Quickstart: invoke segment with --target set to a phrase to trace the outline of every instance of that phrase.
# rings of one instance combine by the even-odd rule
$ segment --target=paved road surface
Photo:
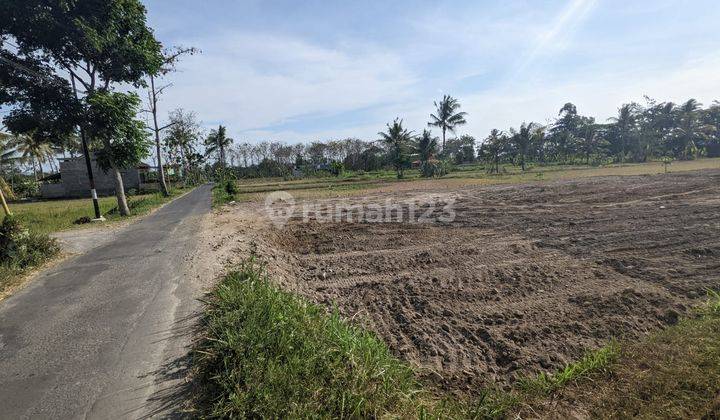
[[[202,186],[121,231],[112,243],[105,244],[64,262],[43,273],[23,290],[0,303],[0,418],[137,418],[171,414],[182,395],[176,394],[183,373],[190,318],[198,306],[199,287],[190,274],[187,262],[195,247],[195,236],[201,219],[210,209],[210,186]]]

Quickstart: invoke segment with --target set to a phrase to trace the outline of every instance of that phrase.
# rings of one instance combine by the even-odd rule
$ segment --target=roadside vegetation
[[[328,313],[322,308],[274,286],[257,263],[250,259],[236,271],[226,276],[208,299],[204,323],[205,337],[196,350],[197,366],[204,385],[204,398],[201,402],[202,413],[215,418],[282,417],[312,417],[343,418],[380,417],[412,409],[408,404],[419,389],[410,368],[392,356],[386,345],[371,333],[347,323],[335,312]]]
[[[589,375],[587,381],[580,381],[559,389],[547,399],[530,401],[515,411],[522,416],[552,415],[562,417],[573,415],[594,418],[716,418],[720,413],[720,304],[720,294],[709,290],[709,302],[689,317],[640,341],[623,345],[615,361],[599,374]]]
[[[51,239],[47,234],[29,231],[16,217],[9,215],[4,217],[0,227],[0,299],[2,299],[8,290],[20,283],[22,274],[28,270],[45,262],[59,253],[59,247],[55,240]]]
[[[92,212],[92,204],[90,199],[72,199],[70,200],[52,200],[12,204],[12,210],[18,221],[29,227],[35,233],[49,233],[84,226],[89,223]],[[129,216],[137,216],[146,214],[155,208],[171,200],[188,191],[186,188],[171,188],[167,197],[160,193],[132,195],[127,198],[128,207],[130,212]],[[109,222],[123,220],[118,211],[116,199],[112,197],[104,197],[99,199],[101,213]]]
[[[260,263],[252,258],[225,277],[206,300],[202,339],[195,349],[195,363],[202,392],[195,405],[202,415],[216,418],[239,417],[312,417],[330,418],[389,417],[416,418],[504,418],[521,416],[586,414],[593,418],[648,416],[675,417],[699,417],[720,412],[716,397],[720,389],[720,295],[711,292],[709,303],[689,318],[637,342],[611,342],[558,371],[520,379],[509,390],[487,388],[474,398],[445,395],[419,382],[410,366],[394,357],[384,343],[373,334],[343,318],[334,310],[315,305],[296,295],[282,290],[268,278]]]

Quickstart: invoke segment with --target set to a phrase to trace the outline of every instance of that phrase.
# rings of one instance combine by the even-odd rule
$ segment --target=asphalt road
[[[111,241],[65,261],[41,274],[24,289],[0,303],[0,418],[136,418],[172,415],[183,398],[181,388],[183,381],[190,326],[199,304],[200,289],[192,277],[189,261],[194,252],[199,221],[210,211],[210,186],[205,185],[170,203],[144,219],[127,227]]]

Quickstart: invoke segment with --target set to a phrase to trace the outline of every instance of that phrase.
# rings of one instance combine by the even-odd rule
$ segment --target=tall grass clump
[[[13,216],[7,215],[0,225],[0,294],[16,280],[26,270],[36,266],[53,257],[59,252],[59,247],[55,240],[44,234],[30,232]]]
[[[199,404],[204,415],[211,417],[379,417],[407,411],[409,402],[419,388],[409,367],[392,356],[386,345],[373,334],[344,321],[336,311],[331,313],[297,296],[281,290],[270,282],[259,265],[251,259],[235,271],[227,275],[207,300],[204,321],[206,335],[196,348],[195,355],[204,398]]]

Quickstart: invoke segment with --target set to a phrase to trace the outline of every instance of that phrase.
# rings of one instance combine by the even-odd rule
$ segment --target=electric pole
[[[84,129],[81,123],[79,127],[84,158],[86,165],[90,189],[95,215],[95,221],[102,221],[106,220],[101,216],[97,193],[96,191],[90,155]],[[71,74],[71,78],[73,90],[76,100],[80,100],[78,98],[74,75]]]

